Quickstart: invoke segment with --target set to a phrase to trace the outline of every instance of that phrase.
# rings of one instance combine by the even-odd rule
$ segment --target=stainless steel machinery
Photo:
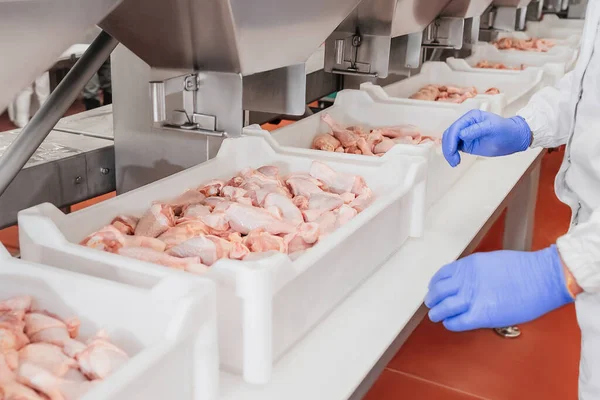
[[[569,0],[569,4],[567,10],[567,17],[570,19],[582,19],[585,17],[585,13],[587,8],[588,0]]]
[[[223,138],[240,136],[243,124],[244,109],[290,114],[303,114],[305,110],[305,61],[357,4],[359,0],[311,0],[305,1],[235,0],[216,2],[203,0],[174,2],[138,0],[126,0],[99,25],[123,44],[114,54],[113,63],[115,150],[118,192],[124,192],[204,161],[215,155]]]
[[[469,48],[478,40],[479,30],[479,18],[493,0],[438,0],[425,2],[414,0],[363,0],[336,29],[326,42],[325,71],[352,77],[348,81],[357,82],[385,78],[390,74],[408,75],[419,68],[424,54],[423,49],[433,49],[433,54],[440,54],[440,50]]]
[[[425,49],[435,54],[442,50],[468,49],[478,38],[480,24],[493,30],[521,28],[529,0],[281,0],[168,1],[162,0],[10,0],[0,3],[0,51],[10,59],[0,65],[0,110],[21,89],[52,64],[57,55],[80,37],[89,26],[98,23],[104,30],[43,107],[0,157],[0,194],[4,191],[79,93],[84,84],[111,52],[113,59],[114,142],[116,189],[122,193],[206,160],[216,153],[223,138],[239,136],[249,111],[299,115],[305,112],[308,82],[304,62],[325,42],[324,70],[311,77],[331,92],[345,86],[345,80],[384,78],[391,74],[407,74],[419,68]],[[572,0],[568,10],[586,0]]]

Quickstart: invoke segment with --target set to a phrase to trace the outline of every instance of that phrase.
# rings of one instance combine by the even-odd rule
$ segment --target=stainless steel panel
[[[526,19],[529,21],[540,21],[543,15],[544,7],[546,4],[547,0],[537,0],[535,1],[531,1],[527,8],[527,14]]]
[[[78,96],[86,84],[109,56],[118,43],[117,41],[105,32],[101,32],[81,58],[54,91],[50,95],[47,100],[40,108],[0,158],[0,194],[2,194],[21,169],[27,162]]]
[[[452,0],[441,13],[441,16],[458,17],[467,18],[478,17],[492,4],[492,0]]]
[[[290,65],[303,63],[331,32],[358,4],[359,0],[258,0],[225,0],[221,1],[205,0],[184,1],[142,0],[126,0],[103,21],[100,25],[152,67],[230,72],[248,75]]]
[[[0,4],[0,53],[2,57],[0,68],[0,110],[4,110],[18,92],[31,83],[58,60],[63,51],[83,37],[86,31],[111,11],[121,0],[2,0]]]
[[[113,122],[112,105],[108,105],[102,107],[72,115],[61,119],[56,125],[54,130],[58,131],[81,134],[88,136],[111,140],[114,138],[113,127]]]
[[[398,0],[392,26],[392,36],[395,37],[421,31],[435,19],[440,13],[450,2],[449,0],[429,0],[425,1],[419,0]]]
[[[519,8],[528,6],[531,1],[532,0],[493,0],[493,4],[494,6],[503,7],[514,7]]]
[[[567,15],[568,19],[584,19],[587,7],[588,0],[584,0],[578,1],[571,0],[568,8]]]
[[[304,63],[291,66],[285,67],[265,72],[247,76],[243,78],[243,109],[246,110],[298,115],[304,114],[306,102],[305,94],[306,88],[306,75]]]
[[[373,77],[385,78],[389,73],[391,39],[397,37],[412,34],[419,34],[440,14],[441,10],[449,4],[450,0],[430,0],[426,1],[412,0],[363,0],[353,11],[336,29],[326,41],[325,60],[325,70],[331,72],[362,76],[366,78]],[[407,58],[418,58],[420,51],[420,47],[417,52],[412,54],[406,54]],[[343,56],[340,57],[340,45],[343,39]]]
[[[306,102],[310,103],[342,89],[342,83],[343,77],[340,75],[327,73],[323,69],[307,74],[306,76],[306,95],[305,93]],[[279,118],[290,119],[301,119],[296,116],[284,115],[280,113],[274,113],[256,112],[250,111],[247,116],[247,120],[244,125],[257,124],[262,124]]]
[[[45,202],[49,202],[59,207],[63,207],[80,202],[115,190],[114,173],[114,151],[111,141],[86,137],[78,135],[53,131],[46,140],[12,182],[0,198],[0,228],[15,224],[18,211]],[[19,131],[0,132],[0,141],[4,144],[1,149],[6,147],[6,143],[14,140]]]
[[[152,110],[148,84],[151,80],[151,68],[142,60],[126,48],[120,44],[112,55],[113,107],[116,183],[119,194],[167,176],[207,160],[208,156],[210,138],[194,133],[169,130],[154,126],[152,119]],[[165,78],[169,76],[169,71],[163,71]],[[175,100],[182,102],[180,98]]]

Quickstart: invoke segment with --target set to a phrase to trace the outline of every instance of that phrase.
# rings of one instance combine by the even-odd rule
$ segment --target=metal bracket
[[[463,18],[449,17],[439,17],[426,27],[423,33],[423,42],[422,46],[426,48],[461,49],[463,45],[463,33],[465,24]]]
[[[527,12],[527,7],[497,7],[494,11],[492,28],[504,31],[521,31],[525,29],[525,25]]]
[[[389,72],[391,73],[410,76],[411,70],[415,70],[420,67],[422,50],[422,42],[423,36],[421,32],[420,32],[410,34],[397,37],[393,39],[392,38],[389,61]]]
[[[377,73],[371,73],[371,64],[369,63],[359,61],[358,53],[359,49],[363,43],[363,37],[358,29],[357,29],[355,34],[344,38],[334,40],[334,65],[331,72],[353,75],[358,75],[377,76]],[[349,54],[346,54],[346,50],[349,46]]]
[[[531,1],[527,7],[527,11],[526,18],[527,21],[541,21],[545,4],[545,0],[534,0],[536,1]]]
[[[191,131],[208,136],[219,137],[227,137],[225,132],[217,130],[217,123],[216,116],[196,112],[197,101],[196,100],[201,84],[200,78],[198,74],[187,74],[167,79],[163,81],[151,81],[150,86],[152,102],[153,118],[154,123],[171,130],[178,130]],[[183,109],[172,110],[171,118],[167,118],[166,96],[182,92],[188,101],[184,101],[184,105]]]

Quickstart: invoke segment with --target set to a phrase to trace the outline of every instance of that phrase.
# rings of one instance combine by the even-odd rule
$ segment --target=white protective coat
[[[534,95],[528,105],[517,114],[527,121],[533,133],[533,146],[554,147],[567,144],[564,160],[555,181],[555,188],[558,198],[572,208],[572,220],[569,232],[558,239],[557,244],[561,256],[585,292],[577,297],[575,303],[582,336],[579,384],[579,400],[600,399],[600,34],[598,30],[600,19],[600,4],[598,0],[589,1],[579,59],[574,70],[570,72],[554,87],[545,88]]]

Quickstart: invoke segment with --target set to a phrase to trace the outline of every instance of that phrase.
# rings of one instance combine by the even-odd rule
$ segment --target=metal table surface
[[[275,365],[271,382],[262,386],[254,386],[244,383],[240,376],[222,371],[220,377],[220,400],[290,400],[321,399],[333,400],[360,399],[365,395],[387,364],[426,314],[426,309],[422,304],[429,280],[439,267],[473,251],[495,220],[507,209],[504,248],[525,250],[530,248],[540,166],[543,150],[533,149],[507,157],[478,160],[449,192],[428,210],[424,237],[417,240],[410,240],[377,271]]]
[[[62,132],[79,134],[92,137],[104,139],[113,140],[114,138],[113,120],[112,105],[107,105],[92,110],[86,111],[63,118],[58,122],[54,129]]]
[[[115,190],[114,157],[113,141],[109,140],[83,136],[53,130],[0,198],[0,228],[16,224],[18,211],[45,202],[53,203],[58,207],[65,207]],[[0,132],[0,156],[20,131],[20,130]]]

